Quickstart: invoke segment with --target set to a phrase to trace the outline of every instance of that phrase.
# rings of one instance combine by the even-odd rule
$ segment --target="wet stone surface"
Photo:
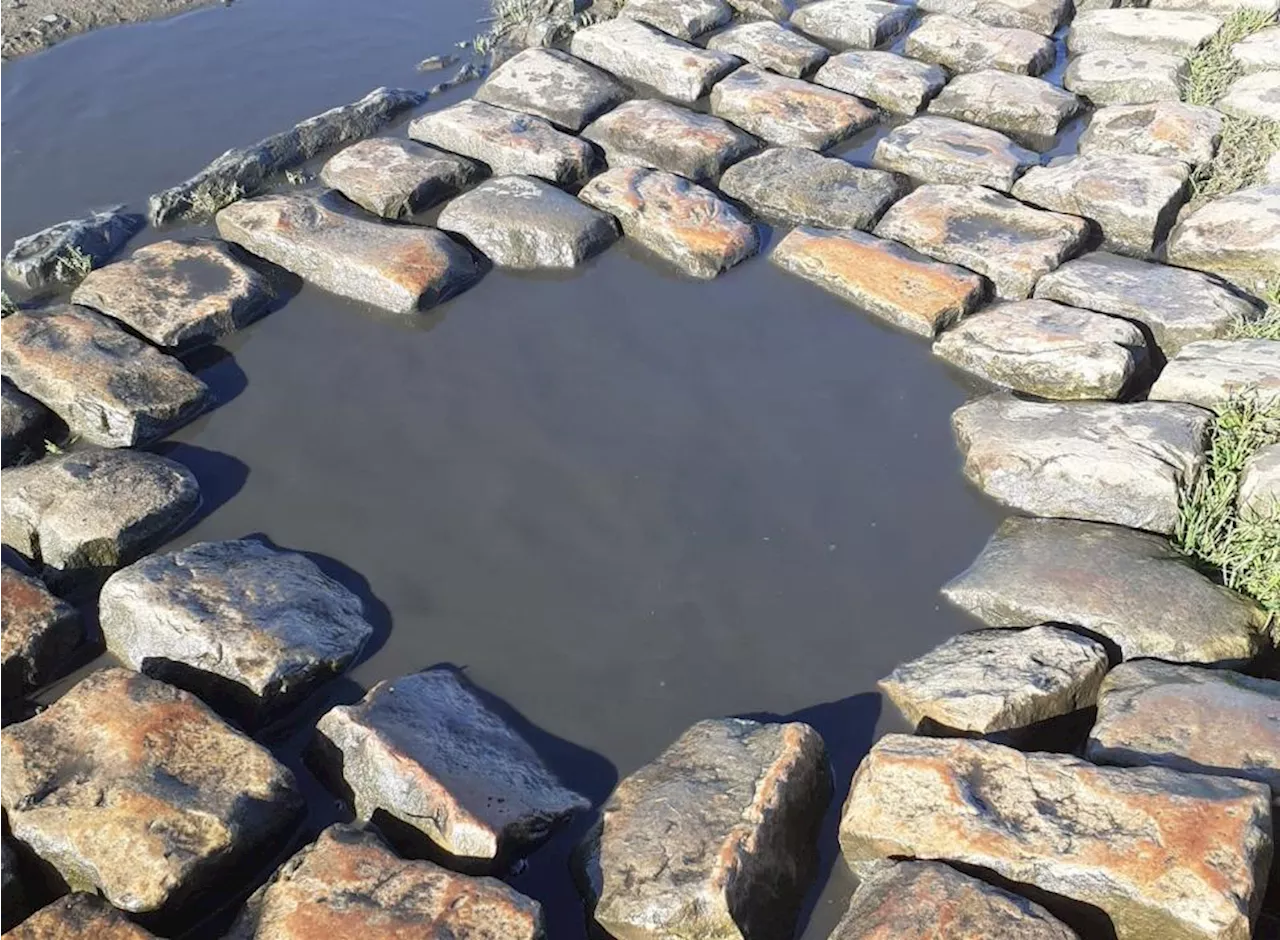
[[[545,937],[541,906],[493,878],[459,875],[430,862],[401,860],[374,832],[337,824],[321,832],[316,841],[299,851],[251,898],[225,940],[313,940],[322,936],[389,940],[416,937],[459,940],[541,940]]]
[[[800,226],[784,236],[770,256],[777,265],[833,293],[857,307],[910,332],[930,337],[973,310],[981,301],[985,285],[980,277],[958,266],[939,263],[900,244],[855,231],[834,232]]]
[[[1074,95],[1038,78],[1013,75],[995,69],[956,76],[929,105],[929,112],[1001,131],[1036,149],[1047,149],[1060,128],[1081,109],[1079,99]]]
[[[1240,478],[1237,504],[1242,515],[1247,517],[1268,518],[1280,515],[1280,442],[1259,449],[1246,463]]]
[[[967,267],[991,279],[999,298],[1017,300],[1030,296],[1036,281],[1079,250],[1088,232],[1087,223],[1081,218],[1034,209],[980,186],[968,185],[931,184],[922,186],[891,207],[876,227],[876,235],[896,240],[937,259]]]
[[[705,279],[712,278],[760,250],[759,235],[754,226],[729,205],[711,192],[674,174],[641,168],[617,168],[595,177],[578,193],[582,201],[616,217],[625,234],[690,276]]]
[[[600,146],[610,167],[631,166],[648,167],[678,174],[698,183],[715,182],[726,167],[759,149],[760,144],[755,138],[720,118],[659,100],[641,99],[626,102],[591,124],[583,131],[582,136]]]
[[[944,66],[954,73],[975,72],[990,68],[1025,75],[1039,75],[1052,67],[1057,56],[1053,42],[1042,35],[1025,29],[992,26],[968,21],[944,14],[929,14],[907,37],[905,51],[910,57]]]
[[[1033,31],[1046,36],[1052,35],[1069,17],[1072,8],[1068,0],[924,0],[918,4],[921,10],[931,13],[943,13],[995,26],[1019,28]]]
[[[274,294],[265,277],[234,257],[226,244],[218,240],[202,238],[184,241],[164,240],[139,248],[128,258],[91,271],[71,295],[73,303],[92,308],[124,324],[157,346],[186,349],[210,343],[243,327],[266,312]]]
[[[577,132],[601,115],[630,97],[629,90],[604,72],[566,53],[552,49],[533,48],[520,52],[497,68],[476,91],[475,100],[541,117],[564,130]]]
[[[437,225],[444,231],[460,234],[498,266],[526,270],[542,268],[572,268],[605,249],[618,238],[618,227],[612,218],[551,185],[531,177],[505,176],[492,179],[448,203],[439,215]]]
[[[271,852],[300,816],[303,805],[292,775],[261,746],[227,726],[194,696],[122,668],[108,668],[89,675],[40,715],[0,732],[0,750],[6,769],[0,789],[13,836],[60,873],[73,890],[98,890],[111,903],[129,912],[179,916],[188,897],[197,892],[242,879],[256,861],[255,852]]]
[[[720,180],[720,191],[747,206],[754,213],[773,224],[788,225],[813,225],[830,229],[869,229],[906,187],[892,173],[856,167],[841,159],[825,157],[805,148],[771,148],[731,167]]]
[[[128,447],[153,441],[194,418],[207,404],[210,390],[175,359],[165,355],[131,335],[107,317],[81,307],[58,306],[39,311],[21,311],[4,318],[0,330],[3,340],[0,363],[4,376],[54,411],[78,437],[90,443],[111,447]]]
[[[783,77],[751,66],[744,66],[716,85],[710,99],[712,112],[775,145],[805,147],[815,150],[824,150],[850,137],[859,130],[875,122],[876,112],[851,96],[801,80]]]
[[[733,9],[723,0],[627,0],[619,14],[620,17],[633,19],[643,22],[679,39],[690,40],[708,31],[729,23],[733,15]]]
[[[436,846],[457,864],[498,867],[533,850],[574,814],[591,808],[588,800],[562,786],[529,743],[454,669],[437,668],[376,684],[357,705],[333,707],[317,724],[316,759],[325,775],[346,794],[359,820],[379,822],[385,815],[417,852],[419,844]]]
[[[246,725],[255,725],[297,703],[327,679],[342,672],[359,653],[374,630],[363,618],[361,600],[301,554],[277,550],[251,539],[199,543],[175,552],[151,555],[112,575],[99,595],[99,623],[109,651],[126,666],[190,690],[223,713]]]
[[[1104,252],[1092,252],[1068,261],[1036,282],[1035,297],[1083,307],[1142,323],[1150,329],[1157,346],[1166,357],[1171,357],[1188,343],[1222,336],[1260,312],[1256,305],[1203,273]]]
[[[702,49],[669,36],[651,27],[627,18],[619,18],[595,24],[575,33],[569,48],[574,55],[614,74],[623,80],[651,88],[678,102],[691,104],[707,93],[710,87],[740,64],[740,60],[731,55]]]
[[[824,47],[771,20],[738,23],[708,39],[707,48],[733,55],[755,66],[794,78],[805,77],[828,59],[829,52]]]
[[[200,507],[200,492],[195,478],[187,468],[172,460],[140,451],[86,450],[46,458],[38,463],[5,471],[0,512],[3,542],[53,574],[71,575],[118,568],[157,546],[178,530]]]
[[[1013,517],[1005,521],[972,565],[941,589],[945,599],[992,627],[1025,627],[1049,622],[1081,627],[1116,645],[1124,659],[1150,657],[1179,662],[1231,665],[1248,662],[1264,648],[1263,613],[1252,601],[1205,578],[1164,537],[1099,523]]]
[[[1193,166],[1206,163],[1214,157],[1220,137],[1223,119],[1221,114],[1213,108],[1185,104],[1178,101],[1160,101],[1147,104],[1108,106],[1095,111],[1078,144],[1079,154],[1112,153],[1126,155],[1140,155],[1176,159]]]
[[[1178,521],[1181,488],[1195,478],[1203,468],[1212,413],[1190,405],[1154,402],[1119,404],[1099,402],[1044,403],[1020,400],[1006,393],[979,398],[955,411],[952,422],[968,479],[1000,503],[1033,515],[1093,520],[1171,535]]]
[[[320,179],[353,202],[376,215],[391,219],[402,219],[439,203],[474,183],[481,175],[481,169],[472,161],[413,141],[397,138],[374,138],[351,145],[328,159],[321,172]]]
[[[1222,23],[1220,18],[1204,13],[1178,10],[1166,10],[1125,7],[1126,8],[1088,10],[1078,13],[1072,22],[1067,37],[1068,50],[1073,56],[1100,51],[1120,53],[1158,53],[1185,57],[1195,51],[1217,32]]]
[[[615,937],[789,937],[816,864],[817,828],[831,797],[831,775],[822,738],[803,723],[771,724],[736,719],[704,720],[688,730],[658,758],[623,780],[603,807],[601,818],[579,848],[579,879],[595,922]]]
[[[1037,904],[939,863],[915,861],[895,862],[862,882],[832,935],[830,940],[993,940],[1075,940],[1077,935]]]
[[[1024,730],[1040,722],[1070,714],[1094,704],[1109,661],[1104,646],[1075,632],[1051,626],[1039,626],[1023,630],[980,630],[955,636],[921,657],[900,665],[877,685],[912,725],[927,733],[960,733],[988,735]]]
[[[155,935],[130,921],[124,914],[93,894],[76,891],[59,899],[41,909],[4,936],[10,940],[154,940]]]
[[[1244,119],[1275,120],[1280,111],[1280,69],[1255,72],[1238,78],[1215,104],[1217,109],[1229,115]]]
[[[1268,788],[1254,782],[1178,773],[1161,768],[1100,768],[1066,755],[1024,753],[989,742],[893,735],[880,739],[858,769],[843,815],[840,838],[846,860],[857,870],[888,856],[905,856],[958,862],[1093,907],[1107,917],[1118,940],[1139,940],[1153,936],[1222,940],[1248,937],[1265,888],[1271,826]],[[1066,917],[1067,904],[1056,912]]]
[[[915,115],[947,84],[947,73],[938,66],[879,50],[852,50],[834,56],[818,70],[813,79],[817,83],[867,100],[892,113]]]
[[[29,236],[18,239],[3,260],[3,275],[31,290],[38,290],[52,285],[73,283],[84,274],[78,265],[79,256],[86,256],[95,268],[109,261],[144,224],[143,217],[127,213],[122,206],[60,223]]]
[[[1072,59],[1063,77],[1064,87],[1086,98],[1097,107],[1150,103],[1162,101],[1176,102],[1187,76],[1187,67],[1184,57],[1159,52],[1102,50],[1085,54]]]
[[[1212,409],[1220,408],[1236,395],[1246,394],[1252,396],[1261,404],[1280,401],[1280,341],[1261,339],[1246,340],[1208,340],[1191,343],[1183,347],[1166,365],[1150,391],[1152,400],[1181,401]]]
[[[368,303],[394,313],[409,314],[434,306],[460,293],[480,278],[482,270],[468,251],[440,231],[422,226],[396,226],[374,219],[350,207],[331,191],[318,196],[307,194],[271,195],[237,202],[218,213],[216,223],[221,236],[334,294]]]
[[[790,22],[795,28],[831,49],[874,49],[907,30],[912,18],[911,7],[881,0],[818,0],[814,2],[802,4],[792,16]]]
[[[52,594],[42,582],[7,565],[0,567],[0,689],[5,700],[17,698],[52,681],[65,671],[70,656],[83,639],[84,634],[78,614],[72,606]]]
[[[1259,291],[1280,272],[1280,183],[1271,183],[1236,192],[1210,201],[1182,218],[1169,237],[1167,253],[1169,263],[1217,274],[1248,290]]]
[[[44,454],[46,435],[55,435],[53,414],[38,401],[20,391],[6,379],[0,385],[0,415],[3,437],[2,450],[4,467],[35,459]]]
[[[945,117],[922,115],[890,131],[877,145],[873,160],[877,166],[905,174],[924,183],[978,184],[1007,193],[1021,174],[1029,167],[1040,165],[1039,155],[1018,145],[1000,132]]]
[[[518,174],[536,176],[560,185],[572,185],[583,181],[591,172],[595,158],[588,143],[554,128],[548,121],[532,115],[514,112],[476,100],[467,100],[446,109],[428,114],[413,121],[407,130],[410,138],[481,162],[497,175]]]

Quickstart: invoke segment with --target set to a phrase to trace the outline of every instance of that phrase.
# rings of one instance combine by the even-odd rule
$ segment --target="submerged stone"
[[[942,863],[900,860],[863,879],[829,940],[1026,940],[1075,940],[1077,935],[1037,904],[960,872]]]
[[[1243,119],[1257,119],[1275,121],[1280,115],[1280,70],[1264,70],[1241,76],[1232,83],[1225,94],[1215,102],[1215,107],[1226,114]]]
[[[949,861],[1047,892],[1049,897],[1085,904],[1104,915],[1105,931],[1122,940],[1164,937],[1191,940],[1245,940],[1261,905],[1270,851],[1271,802],[1266,787],[1253,782],[1175,772],[1161,768],[1099,768],[1071,756],[1041,753],[1027,754],[986,741],[894,735],[882,737],[857,769],[841,823],[840,840],[846,860],[858,872],[890,856]]]
[[[1147,362],[1144,336],[1137,327],[1120,319],[1042,300],[1027,301],[997,304],[971,316],[943,334],[934,345],[933,352],[955,366],[995,384],[1047,399],[1117,399]]]
[[[0,687],[5,700],[18,698],[47,684],[65,671],[69,658],[84,637],[79,615],[71,605],[53,595],[40,580],[3,565],[0,569]]]
[[[329,292],[405,315],[437,305],[464,291],[480,278],[482,271],[468,251],[438,230],[420,226],[400,226],[379,221],[349,207],[331,191],[318,196],[306,194],[271,195],[240,201],[219,212],[216,218],[219,234]]]
[[[856,231],[828,231],[801,226],[794,229],[781,240],[771,255],[774,262],[784,269],[814,283],[871,314],[911,332],[930,337],[973,310],[981,301],[985,285],[980,277],[960,267],[938,263],[902,245]]]
[[[265,748],[230,728],[193,695],[124,669],[108,668],[91,674],[38,716],[0,731],[0,751],[5,767],[0,793],[13,836],[58,872],[73,890],[98,890],[111,904],[133,913],[174,914],[196,894],[240,881],[259,853],[273,850],[303,812],[303,801],[290,771],[276,761]]]
[[[736,56],[755,66],[795,78],[803,78],[828,59],[828,50],[770,19],[752,22],[741,22],[710,38],[706,48]]]
[[[576,813],[591,808],[588,799],[563,787],[529,743],[481,698],[476,689],[450,668],[437,668],[376,684],[358,704],[333,708],[317,722],[318,753],[328,775],[339,775],[359,820],[366,821],[385,814],[462,863],[502,864],[533,850]]]
[[[1020,400],[1008,394],[996,394],[968,403],[955,412],[951,423],[964,460],[964,475],[982,491],[1003,504],[1032,515],[1084,519],[1171,534],[1178,523],[1182,489],[1197,477],[1205,464],[1205,448],[1212,420],[1212,413],[1190,405],[1154,402],[1119,404],[1099,402],[1044,403]]]
[[[441,940],[544,940],[545,930],[541,906],[494,878],[459,875],[428,861],[400,859],[374,832],[339,824],[323,830],[314,842],[293,855],[249,900],[225,940],[314,940],[322,936],[368,940],[401,940],[408,937]]]
[[[926,183],[977,184],[1008,193],[1018,177],[1029,167],[1039,166],[1039,155],[1018,145],[1000,132],[945,117],[922,115],[891,130],[877,145],[873,159],[876,166],[901,173]]]
[[[143,217],[125,212],[123,205],[81,218],[60,223],[33,234],[17,239],[2,263],[5,276],[33,291],[60,284],[74,284],[87,273],[87,267],[96,268],[110,260],[145,223]]]
[[[618,237],[617,225],[610,216],[586,205],[576,198],[549,184],[531,177],[505,176],[492,179],[448,203],[438,217],[437,224],[442,230],[462,235],[498,266],[524,270],[575,267],[611,245]]]
[[[1261,406],[1280,401],[1280,341],[1263,339],[1243,339],[1239,340],[1209,340],[1190,343],[1182,348],[1165,366],[1148,394],[1152,400],[1184,401],[1217,411],[1238,395],[1253,397]]]
[[[791,17],[791,23],[794,27],[835,50],[853,49],[873,49],[905,31],[913,18],[911,8],[882,0],[818,0],[802,5]]]
[[[809,82],[784,77],[749,66],[744,66],[716,85],[711,93],[711,109],[713,113],[776,145],[805,147],[815,150],[824,150],[848,138],[861,129],[875,122],[876,112],[853,97]]]
[[[691,104],[706,94],[710,87],[741,63],[736,57],[712,50],[705,50],[669,36],[653,28],[628,18],[617,18],[594,24],[576,32],[570,42],[570,50],[574,55],[610,72],[624,80],[653,88],[663,95],[681,103]]]
[[[19,390],[6,379],[0,385],[3,397],[0,401],[3,441],[2,445],[3,463],[5,467],[29,461],[43,455],[46,434],[53,434],[54,415],[44,405]]]
[[[1172,357],[1187,343],[1227,335],[1241,323],[1258,316],[1258,307],[1207,275],[1194,271],[1098,251],[1068,261],[1036,282],[1035,297],[1086,308],[1141,323],[1149,328],[1156,344],[1166,357]]]
[[[566,53],[554,49],[532,48],[520,52],[497,68],[476,91],[475,98],[479,101],[540,117],[567,131],[577,132],[604,113],[631,97],[629,90],[606,73]]]
[[[1186,60],[1180,56],[1154,52],[1101,50],[1084,54],[1072,59],[1063,77],[1064,87],[1086,98],[1097,107],[1178,101],[1187,76]]]
[[[1034,209],[978,185],[931,184],[922,186],[892,206],[877,225],[875,234],[899,241],[938,260],[959,264],[988,277],[993,282],[998,298],[1018,300],[1029,296],[1037,280],[1078,251],[1088,234],[1088,224],[1081,218]]]
[[[992,735],[1025,730],[1036,724],[1093,706],[1110,661],[1103,645],[1071,631],[1051,626],[1038,626],[1023,630],[983,630],[957,635],[917,659],[900,665],[876,685],[912,725],[927,733],[953,733]]]
[[[915,115],[947,84],[947,73],[939,66],[914,60],[890,52],[875,50],[852,50],[832,57],[814,76],[815,83],[865,99],[892,113]]]
[[[1036,32],[1019,28],[990,26],[938,13],[925,16],[920,24],[908,35],[905,50],[909,57],[939,64],[956,73],[996,69],[1017,74],[1038,75],[1051,68],[1056,58],[1056,49],[1052,41]]]
[[[496,175],[522,174],[540,177],[558,185],[571,185],[582,182],[591,172],[595,158],[590,146],[582,140],[558,130],[543,119],[470,99],[453,106],[418,118],[409,125],[408,133],[411,138],[482,162]]]
[[[1183,216],[1169,237],[1167,251],[1169,263],[1217,274],[1248,290],[1261,293],[1268,282],[1280,275],[1280,183],[1269,183],[1219,197]]]
[[[1038,149],[1047,148],[1063,125],[1079,111],[1081,104],[1076,96],[1038,78],[1014,75],[996,69],[956,76],[929,105],[929,112],[1001,131]]]
[[[1145,104],[1108,106],[1097,110],[1079,141],[1078,149],[1081,154],[1108,153],[1171,158],[1195,166],[1210,162],[1216,152],[1221,135],[1223,118],[1216,109],[1169,100]]]
[[[1073,56],[1102,51],[1127,54],[1136,53],[1155,53],[1187,57],[1210,39],[1223,24],[1220,18],[1204,13],[1187,11],[1124,7],[1112,9],[1094,9],[1081,12],[1073,19],[1067,38],[1068,50]]]
[[[133,923],[121,912],[94,894],[83,892],[74,892],[55,901],[35,913],[4,935],[9,940],[155,940],[155,935]]]
[[[373,138],[352,145],[340,151],[326,162],[320,174],[321,180],[361,207],[384,218],[402,219],[439,203],[474,183],[481,174],[480,168],[468,159],[412,141],[396,138]]]
[[[817,865],[817,829],[831,798],[832,785],[824,742],[810,726],[800,723],[770,724],[738,719],[722,719],[697,722],[657,759],[620,782],[578,852],[580,884],[595,922],[612,936],[634,938],[745,938],[790,936],[804,896]]]
[[[1240,514],[1246,518],[1267,519],[1280,516],[1280,442],[1259,449],[1248,460],[1240,477],[1237,504]]]
[[[1216,664],[1246,663],[1265,648],[1264,613],[1254,602],[1209,580],[1162,536],[1092,522],[1014,517],[1005,521],[972,565],[941,589],[946,600],[992,627],[1022,627],[1055,622],[1083,628],[1116,645],[1124,659],[1152,657],[1181,662]]]
[[[74,574],[80,571],[113,570],[154,549],[187,522],[200,506],[200,490],[194,475],[183,465],[158,455],[132,450],[86,450],[48,457],[34,464],[5,471],[0,504],[0,536],[9,547],[54,573]]]
[[[199,543],[175,552],[151,555],[110,576],[99,595],[99,622],[109,652],[128,667],[190,690],[230,716],[250,726],[299,702],[320,684],[343,671],[359,653],[374,630],[363,617],[361,600],[299,553],[280,551],[250,539]]]
[[[890,173],[857,167],[841,159],[825,157],[805,148],[772,148],[732,166],[720,179],[720,189],[726,195],[743,203],[759,216],[776,225],[814,225],[830,229],[869,229],[906,187]]]
[[[233,256],[227,245],[219,240],[202,238],[182,241],[165,240],[139,248],[130,257],[90,272],[70,297],[73,303],[97,310],[122,323],[157,346],[187,349],[212,342],[249,324],[267,311],[274,292],[263,276]]]
[[[624,103],[588,126],[581,135],[601,146],[610,167],[629,166],[649,167],[678,174],[699,183],[714,182],[726,167],[759,149],[760,143],[749,134],[715,116],[694,111],[664,101],[641,99]]]
[[[583,201],[617,218],[625,234],[691,276],[708,280],[759,251],[759,233],[735,209],[709,191],[674,174],[641,168],[619,168],[610,170],[592,179],[578,194]]]
[[[995,26],[1019,28],[1050,36],[1068,19],[1073,7],[1068,0],[923,0],[919,5],[920,9],[929,13],[942,13]]]
[[[679,39],[690,40],[710,30],[726,25],[733,18],[733,9],[723,0],[627,0],[618,15],[645,23]]]
[[[178,360],[162,354],[99,313],[75,306],[58,306],[42,310],[17,312],[0,321],[0,365],[6,378],[53,410],[75,435],[88,442],[109,447],[130,447],[154,441],[191,420],[208,405],[208,386],[187,371]]]

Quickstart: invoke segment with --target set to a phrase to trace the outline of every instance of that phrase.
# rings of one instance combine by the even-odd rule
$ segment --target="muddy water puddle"
[[[206,515],[173,545],[259,533],[281,546],[307,552],[364,598],[378,632],[364,660],[325,699],[351,701],[373,682],[441,662],[455,663],[515,711],[565,780],[600,803],[618,779],[653,757],[698,718],[723,715],[778,715],[810,721],[828,740],[841,793],[874,735],[902,726],[874,691],[876,678],[973,624],[941,605],[937,588],[971,561],[1002,516],[963,483],[948,424],[951,411],[974,394],[931,356],[927,343],[885,328],[757,257],[711,283],[688,282],[622,242],[569,276],[519,276],[494,270],[475,288],[428,317],[397,319],[304,286],[280,309],[198,360],[222,404],[156,448],[191,465],[206,493]],[[87,34],[3,69],[3,237],[6,250],[15,237],[110,203],[143,204],[147,194],[185,178],[227,147],[247,143],[382,84],[422,88],[440,79],[413,66],[476,32],[481,4],[441,0],[354,4],[333,0],[245,0],[166,21]],[[581,823],[535,854],[510,882],[546,903],[550,937],[586,936],[566,860]],[[825,829],[831,878],[804,936],[826,937],[849,891],[835,858],[834,823]],[[333,805],[310,780],[315,825],[333,818]],[[271,737],[296,769],[301,734]],[[130,245],[209,230],[147,231]],[[472,85],[430,102],[435,109],[471,94]]]

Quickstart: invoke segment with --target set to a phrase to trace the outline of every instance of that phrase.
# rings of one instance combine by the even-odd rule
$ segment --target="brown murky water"
[[[224,402],[157,449],[190,464],[203,483],[209,512],[178,543],[262,533],[281,546],[306,551],[364,597],[379,632],[362,662],[325,699],[352,700],[372,682],[445,661],[465,666],[475,681],[508,704],[565,779],[600,803],[614,784],[704,716],[769,714],[812,722],[831,747],[840,795],[874,735],[902,725],[874,691],[876,678],[972,624],[941,605],[936,589],[971,561],[1001,516],[962,482],[947,420],[972,392],[930,355],[927,342],[891,331],[757,257],[710,284],[683,281],[621,244],[568,277],[494,274],[431,317],[399,320],[308,288],[198,364]],[[475,33],[480,4],[466,0],[246,0],[167,21],[95,32],[3,68],[3,241],[116,201],[141,206],[148,193],[186,177],[228,146],[247,143],[380,84],[422,87],[439,78],[414,72],[415,62]],[[544,901],[553,938],[587,935],[565,861],[581,824],[538,852],[510,882]],[[815,899],[804,937],[826,937],[849,891],[834,848],[834,813],[824,847],[830,883]],[[267,735],[294,767],[301,733]],[[315,826],[334,816],[331,803],[311,781]],[[434,109],[470,93],[468,87],[429,103]],[[133,246],[162,236],[149,230]]]

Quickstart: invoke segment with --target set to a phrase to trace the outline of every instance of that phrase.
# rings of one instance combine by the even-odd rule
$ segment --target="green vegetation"
[[[492,0],[492,13],[485,21],[489,27],[469,43],[477,57],[486,57],[507,37],[522,32],[542,20],[551,20],[555,0]],[[600,16],[588,9],[556,25],[562,34],[570,34],[599,20]]]
[[[74,245],[64,251],[57,259],[55,263],[54,276],[55,280],[69,284],[78,283],[93,269],[93,258]]]
[[[1259,339],[1280,340],[1280,276],[1267,282],[1259,296],[1266,304],[1266,311],[1258,318],[1240,323],[1229,338],[1238,339]]]
[[[233,182],[230,186],[223,188],[205,187],[198,190],[191,199],[191,209],[194,214],[205,217],[211,217],[221,209],[245,196],[245,191],[239,183]]]
[[[20,309],[19,305],[10,298],[6,291],[0,289],[0,312],[6,315],[16,312]]]

